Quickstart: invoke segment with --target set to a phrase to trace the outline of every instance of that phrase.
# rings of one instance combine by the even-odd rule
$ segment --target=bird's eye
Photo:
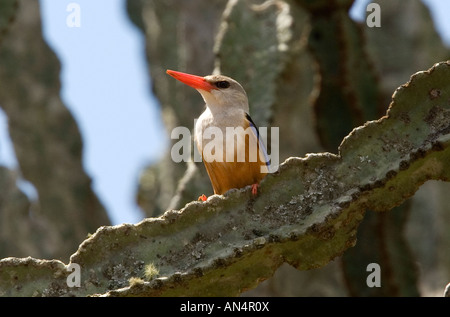
[[[221,89],[225,89],[229,87],[230,87],[230,83],[227,81],[219,81],[215,83],[216,87],[220,88]]]

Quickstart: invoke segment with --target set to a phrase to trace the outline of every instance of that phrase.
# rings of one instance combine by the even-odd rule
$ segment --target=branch
[[[408,83],[397,90],[386,116],[355,129],[341,143],[339,156],[328,153],[311,154],[303,158],[290,158],[283,163],[277,173],[269,175],[261,182],[259,197],[252,198],[250,188],[230,191],[223,196],[211,196],[206,203],[192,202],[179,211],[169,210],[161,217],[147,219],[135,225],[126,224],[112,227],[103,227],[81,244],[78,250],[70,259],[81,267],[81,287],[68,288],[66,266],[60,261],[8,258],[0,261],[0,295],[13,296],[45,295],[50,296],[70,295],[145,296],[236,296],[271,276],[282,263],[286,262],[301,270],[315,269],[326,264],[355,244],[356,231],[366,209],[381,211],[388,210],[406,200],[426,181],[431,179],[449,181],[450,174],[450,61],[436,64],[430,71],[416,73]]]

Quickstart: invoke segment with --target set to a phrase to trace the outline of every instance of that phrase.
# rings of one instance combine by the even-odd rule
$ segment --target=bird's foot
[[[198,197],[198,201],[202,201],[203,202],[207,200],[207,196],[203,194],[202,195]]]
[[[257,183],[253,184],[252,185],[252,195],[255,196],[257,195],[258,191],[259,184]]]

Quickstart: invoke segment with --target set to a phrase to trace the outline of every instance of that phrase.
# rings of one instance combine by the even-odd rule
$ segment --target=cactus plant
[[[22,222],[5,221],[0,223],[2,233],[11,231],[22,232],[24,228],[33,228],[20,237],[14,237],[11,243],[7,237],[0,242],[0,250],[7,250],[6,254],[20,256],[32,255],[68,259],[70,255],[67,245],[76,248],[86,235],[102,225],[110,224],[105,211],[99,200],[90,187],[91,180],[84,170],[81,162],[82,148],[81,136],[74,119],[69,111],[64,105],[59,95],[60,89],[59,75],[60,65],[56,56],[45,42],[40,32],[39,2],[8,1],[15,4],[14,18],[8,18],[9,24],[0,45],[0,104],[7,116],[9,131],[20,168],[15,174],[20,175],[33,184],[37,191],[39,203],[30,202],[30,206],[26,212],[21,211],[17,216]],[[5,218],[13,219],[16,217],[13,209],[2,209]],[[10,10],[0,11],[0,16],[12,14]],[[51,226],[53,234],[44,234]],[[11,226],[14,222],[17,227],[12,230]]]
[[[65,264],[59,261],[7,258],[0,261],[0,295],[91,295],[122,296],[219,295],[224,296],[237,295],[272,275],[275,269],[285,261],[300,270],[314,269],[325,265],[354,244],[357,230],[367,208],[380,212],[389,210],[411,196],[425,181],[432,179],[448,181],[450,177],[450,62],[442,62],[423,72],[415,73],[409,82],[397,89],[386,116],[354,129],[343,141],[339,149],[339,155],[328,153],[311,154],[303,158],[292,157],[284,162],[277,173],[269,175],[260,183],[261,195],[253,199],[249,188],[232,190],[223,196],[212,196],[206,203],[192,202],[180,210],[169,210],[160,218],[147,219],[135,225],[126,224],[112,227],[103,227],[82,243],[76,253],[71,256],[71,262],[81,266],[81,288],[68,288],[66,281],[68,274]],[[156,268],[156,276],[146,279],[146,268],[150,265]]]
[[[419,196],[428,195],[421,183],[431,179],[448,180],[449,62],[439,63],[428,71],[415,74],[408,83],[397,90],[388,113],[379,120],[366,122],[383,116],[393,90],[414,72],[446,58],[447,49],[435,50],[439,43],[431,24],[424,21],[420,54],[408,48],[408,59],[395,56],[418,41],[413,37],[397,36],[395,43],[386,44],[385,29],[367,29],[348,19],[347,11],[353,1],[266,1],[249,0],[211,1],[127,1],[129,16],[146,35],[149,66],[155,94],[161,102],[164,122],[169,130],[178,125],[190,126],[194,112],[200,113],[202,105],[196,93],[184,88],[171,95],[174,83],[162,74],[169,67],[199,74],[221,71],[241,81],[248,92],[253,116],[259,125],[280,126],[280,157],[283,162],[278,173],[268,176],[261,185],[260,196],[252,198],[248,189],[232,190],[224,196],[213,196],[205,203],[191,202],[199,192],[210,193],[206,174],[194,164],[182,165],[165,159],[143,172],[138,200],[149,217],[164,215],[135,224],[100,228],[80,245],[75,253],[67,260],[87,233],[107,223],[103,209],[90,189],[90,181],[80,166],[81,140],[76,126],[57,95],[59,62],[36,31],[40,29],[37,2],[23,6],[24,0],[2,1],[0,13],[0,103],[9,118],[10,129],[22,171],[0,168],[0,255],[17,255],[0,260],[0,295],[79,296],[237,295],[256,286],[277,272],[278,279],[288,264],[315,277],[332,272],[334,277],[339,275],[339,261],[331,261],[342,255],[347,290],[353,295],[398,295],[417,294],[418,279],[404,234],[411,229],[406,221],[411,216],[426,218],[426,226],[439,212],[438,201],[427,199],[427,209],[438,209],[433,214],[422,208],[419,212],[405,212],[401,208],[415,205],[408,199],[420,186]],[[361,252],[370,249],[382,267],[383,287],[380,291],[357,285],[367,274]],[[20,172],[37,187],[40,201],[30,201],[15,185]],[[449,240],[446,231],[437,241],[439,230],[419,241],[413,240],[415,251],[429,240],[443,248]],[[383,13],[383,26],[402,19],[389,19],[390,10],[401,2],[379,0]],[[423,11],[418,1],[412,0],[405,4],[410,16]],[[324,106],[337,100],[333,107],[348,107],[338,116],[329,115]],[[68,282],[77,263],[80,269],[80,288]],[[438,257],[444,267],[448,261],[448,255],[441,252]],[[291,268],[288,279],[294,280],[299,271]],[[445,217],[441,216],[439,226],[446,227]],[[441,196],[445,196],[445,188],[439,185]],[[314,132],[312,117],[319,124]],[[327,264],[328,270],[317,269]],[[257,290],[245,294],[261,294]],[[32,118],[53,118],[46,121]],[[51,257],[60,260],[42,260]]]

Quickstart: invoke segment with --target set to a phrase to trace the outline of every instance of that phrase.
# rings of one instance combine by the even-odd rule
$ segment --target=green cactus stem
[[[354,245],[357,230],[367,208],[377,211],[390,210],[412,195],[427,179],[450,181],[450,62],[442,62],[423,72],[415,73],[409,82],[396,90],[386,116],[354,129],[341,143],[338,155],[327,153],[310,154],[303,158],[290,158],[281,165],[278,172],[267,176],[261,183],[258,197],[252,197],[250,188],[230,191],[223,196],[211,196],[206,203],[192,202],[180,210],[169,210],[161,217],[147,219],[135,225],[128,224],[102,227],[82,243],[69,261],[81,267],[81,287],[68,287],[66,281],[70,273],[61,261],[7,258],[0,261],[0,296],[59,296],[63,295],[150,296],[236,296],[271,276],[282,263],[286,262],[300,270],[314,269],[325,265]],[[145,278],[150,264],[157,275],[149,279]]]

